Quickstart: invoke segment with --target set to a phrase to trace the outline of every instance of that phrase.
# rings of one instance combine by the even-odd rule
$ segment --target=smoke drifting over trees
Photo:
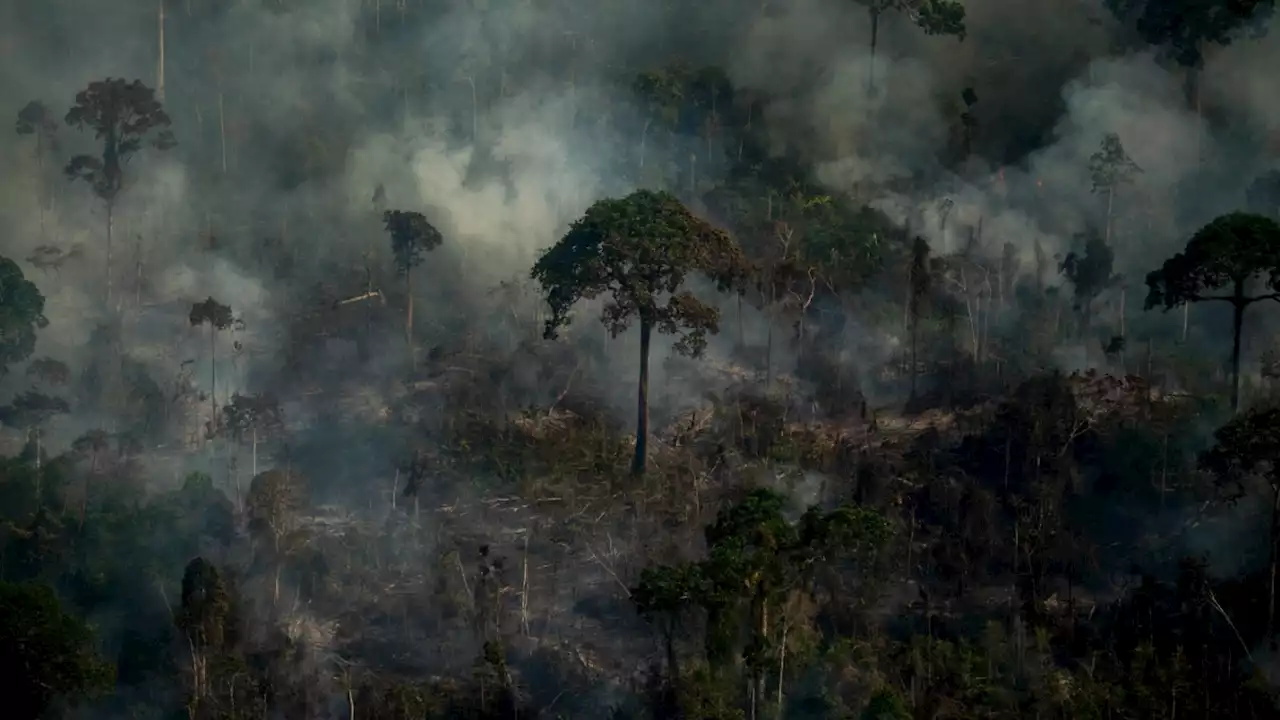
[[[0,160],[0,601],[30,615],[36,647],[0,627],[6,678],[21,679],[20,717],[363,718],[1265,717],[1275,712],[1277,523],[1274,442],[1280,176],[1280,47],[1271,2],[846,0],[651,2],[636,0],[14,0],[0,16]]]

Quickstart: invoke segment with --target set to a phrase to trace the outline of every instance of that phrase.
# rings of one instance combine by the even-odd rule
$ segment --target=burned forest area
[[[1280,92],[1275,0],[6,0],[0,9],[0,273],[0,672],[4,718],[248,720],[1167,720],[1280,718]]]

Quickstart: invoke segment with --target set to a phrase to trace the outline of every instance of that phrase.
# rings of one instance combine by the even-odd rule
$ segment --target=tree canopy
[[[557,244],[545,252],[536,262],[531,275],[544,289],[551,312],[546,321],[545,335],[550,339],[571,322],[571,309],[581,300],[608,294],[601,320],[615,337],[637,319],[661,332],[680,336],[677,347],[692,354],[700,353],[706,344],[706,334],[718,332],[719,310],[700,301],[685,285],[687,278],[701,276],[710,279],[721,292],[741,288],[751,270],[744,256],[728,233],[695,216],[671,193],[641,190],[621,199],[605,199],[593,204]]]
[[[171,120],[155,96],[155,92],[138,80],[129,81],[119,78],[108,78],[90,84],[76,95],[75,103],[65,116],[66,124],[77,129],[89,131],[104,144],[100,156],[76,155],[64,169],[69,178],[85,180],[99,197],[108,202],[113,201],[123,187],[124,179],[123,169],[130,157],[141,149],[148,140],[155,149],[166,150],[175,146],[176,142],[170,129]]]
[[[1184,250],[1165,261],[1161,268],[1148,274],[1147,281],[1149,292],[1146,303],[1148,308],[1159,307],[1170,309],[1188,302],[1231,299],[1231,295],[1212,295],[1214,291],[1225,290],[1257,278],[1267,291],[1253,300],[1280,299],[1280,227],[1275,220],[1261,216],[1238,212],[1219,217],[1195,233]]]
[[[45,299],[35,284],[26,279],[20,267],[12,260],[0,256],[0,375],[7,373],[10,365],[24,361],[34,352],[36,344],[36,331],[47,326],[48,322],[44,315]]]
[[[112,686],[114,671],[98,654],[93,632],[84,621],[65,610],[52,589],[46,585],[0,582],[0,670],[11,684],[6,694],[7,712],[18,718],[39,718],[58,698],[66,696],[74,700],[82,696],[109,691]]]
[[[1234,0],[1107,0],[1107,5],[1120,20],[1128,24],[1144,42],[1161,49],[1183,67],[1197,67],[1201,65],[1208,45],[1227,45],[1246,32],[1264,27],[1262,23],[1274,11],[1274,0],[1247,0],[1242,2]]]

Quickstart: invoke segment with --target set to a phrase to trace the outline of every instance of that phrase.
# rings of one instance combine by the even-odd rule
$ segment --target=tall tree
[[[252,457],[252,476],[258,476],[258,449],[260,437],[274,434],[283,428],[284,420],[283,413],[278,399],[270,393],[244,395],[237,393],[223,409],[224,426],[238,442],[251,444]]]
[[[1238,498],[1247,491],[1245,485],[1250,478],[1261,478],[1269,492],[1270,518],[1268,542],[1269,592],[1267,610],[1266,640],[1270,640],[1273,633],[1276,609],[1277,567],[1280,562],[1280,407],[1272,406],[1254,409],[1236,416],[1228,424],[1215,431],[1215,445],[1200,458],[1202,467],[1212,472],[1227,492],[1228,499]]]
[[[1189,106],[1200,112],[1199,74],[1204,65],[1205,53],[1210,45],[1226,46],[1250,30],[1261,31],[1274,8],[1275,0],[1105,0],[1107,6],[1118,19],[1130,27],[1143,42],[1158,48],[1185,70],[1186,76],[1186,95]]]
[[[1114,264],[1114,252],[1106,241],[1094,231],[1085,234],[1085,244],[1082,252],[1071,252],[1063,260],[1060,266],[1060,272],[1072,284],[1076,310],[1079,316],[1079,332],[1082,338],[1089,331],[1092,320],[1092,306],[1097,297],[1114,283],[1116,279],[1112,272]]]
[[[291,541],[299,527],[301,511],[305,501],[305,489],[301,476],[289,470],[269,470],[254,477],[251,482],[245,505],[250,531],[259,547],[264,544],[270,546],[270,559],[273,575],[273,604],[278,603],[280,590],[280,575],[285,557],[291,545]]]
[[[928,35],[952,35],[963,41],[966,35],[965,17],[966,13],[963,4],[954,0],[854,0],[867,9],[871,25],[869,44],[870,58],[868,80],[868,91],[874,93],[876,89],[875,80],[875,66],[877,55],[880,21],[882,16],[889,12],[900,12],[905,14]]]
[[[223,649],[230,632],[230,625],[233,621],[230,595],[221,574],[216,566],[201,557],[196,557],[187,564],[182,578],[181,607],[175,615],[175,623],[186,639],[190,655],[191,689],[188,705],[192,717],[201,717],[197,708],[210,691],[209,661]]]
[[[47,180],[45,173],[45,157],[56,151],[58,125],[54,116],[47,106],[39,101],[31,101],[19,111],[15,128],[18,135],[32,135],[36,141],[34,151],[37,162],[37,192],[42,240],[45,232],[45,212],[49,202]]]
[[[45,299],[35,284],[26,279],[20,267],[12,260],[0,256],[0,378],[7,374],[9,365],[27,360],[34,351],[36,342],[36,331],[47,326],[48,322],[43,314]]]
[[[1106,243],[1111,243],[1114,203],[1116,193],[1119,188],[1132,183],[1136,175],[1142,172],[1141,168],[1127,153],[1118,134],[1109,132],[1102,140],[1098,151],[1090,157],[1089,168],[1092,184],[1092,193],[1106,195],[1105,228],[1104,239]]]
[[[760,488],[749,491],[741,500],[718,511],[715,521],[704,529],[707,559],[694,563],[652,566],[642,571],[638,585],[629,593],[637,608],[648,620],[661,623],[673,681],[678,680],[675,638],[681,615],[689,608],[698,607],[706,613],[704,652],[712,665],[742,665],[747,669],[751,718],[764,699],[765,674],[776,668],[779,687],[777,698],[781,705],[787,643],[785,607],[794,592],[812,588],[821,568],[831,565],[856,565],[867,571],[891,534],[887,520],[876,511],[848,504],[827,512],[811,506],[795,523],[788,518],[789,499],[773,490]],[[869,572],[861,579],[872,579]]]
[[[1239,406],[1241,338],[1245,311],[1250,305],[1263,300],[1280,301],[1280,223],[1262,216],[1244,213],[1232,213],[1219,217],[1199,230],[1188,242],[1184,251],[1166,260],[1161,268],[1148,274],[1146,281],[1149,289],[1146,309],[1162,306],[1166,310],[1193,302],[1221,301],[1230,304],[1233,314],[1233,338],[1231,358],[1232,387],[1231,392],[1231,407],[1234,412]],[[1250,285],[1260,282],[1264,291],[1253,295]],[[1221,294],[1208,294],[1219,290],[1227,290]]]
[[[33,446],[35,467],[38,471],[41,467],[43,455],[42,440],[43,427],[54,415],[70,413],[70,408],[65,399],[32,390],[17,395],[7,406],[0,406],[0,423],[23,429],[27,432],[29,441]]]
[[[209,433],[216,431],[220,419],[217,412],[216,391],[216,337],[218,332],[229,328],[235,320],[230,307],[220,303],[209,296],[206,300],[192,305],[189,315],[189,322],[192,327],[208,324],[210,331],[210,342],[211,384],[210,391],[211,411]]]
[[[676,351],[695,358],[706,348],[706,335],[718,333],[720,311],[700,300],[683,286],[690,275],[698,274],[713,280],[721,292],[742,288],[750,269],[742,251],[726,232],[693,215],[678,199],[669,193],[641,190],[620,199],[607,199],[596,202],[570,228],[567,234],[536,261],[531,276],[540,284],[550,308],[544,335],[551,340],[571,322],[571,310],[579,300],[609,295],[600,319],[614,338],[638,320],[640,333],[640,361],[636,445],[631,471],[642,475],[646,466],[650,342],[653,330],[677,336]]]
[[[383,213],[384,226],[389,235],[397,269],[405,278],[406,288],[406,314],[405,337],[412,364],[417,362],[413,344],[414,301],[412,279],[413,270],[423,262],[426,253],[441,245],[443,241],[442,235],[421,213],[410,211],[388,210]]]
[[[108,78],[90,84],[76,95],[75,103],[65,116],[65,122],[75,129],[92,131],[96,139],[102,143],[101,155],[75,155],[67,165],[64,172],[71,180],[80,179],[89,184],[96,196],[104,202],[106,211],[106,301],[108,311],[112,306],[112,254],[114,210],[119,194],[125,187],[124,166],[148,141],[157,150],[168,150],[177,144],[170,129],[170,118],[155,97],[155,92],[137,79],[131,82],[118,78]]]
[[[961,100],[963,108],[959,116],[961,136],[962,160],[966,160],[972,155],[974,135],[977,127],[977,120],[974,109],[978,101],[977,93],[971,87],[965,87],[961,93]]]

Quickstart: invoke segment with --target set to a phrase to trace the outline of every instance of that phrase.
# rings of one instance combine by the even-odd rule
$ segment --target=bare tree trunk
[[[737,297],[737,318],[738,344],[740,348],[745,346],[744,324],[742,298],[741,292]]]
[[[411,364],[411,369],[416,369],[416,353],[414,352],[413,341],[414,299],[412,285],[412,269],[406,269],[406,280],[407,308],[406,316],[405,337]]]
[[[649,416],[647,399],[649,382],[649,357],[652,326],[649,320],[641,318],[640,327],[640,348],[641,360],[637,400],[637,423],[635,453],[632,465],[632,474],[641,475],[645,472]]]
[[[216,429],[217,421],[216,384],[216,327],[210,322],[210,334],[211,352],[210,356],[211,368],[211,386],[210,390],[211,408],[211,422]]]
[[[228,169],[227,156],[227,146],[225,128],[224,99],[224,95],[221,89],[219,89],[217,98],[218,106],[219,129],[221,156],[221,172],[225,175]]]
[[[1122,286],[1120,289],[1119,306],[1119,333],[1121,338],[1126,337],[1126,322],[1127,288]]]
[[[871,23],[870,36],[870,52],[868,76],[868,96],[873,95],[876,89],[875,77],[876,57],[878,42],[878,35],[880,11],[879,8],[874,7],[869,10]]]
[[[1231,395],[1231,409],[1233,413],[1239,409],[1241,349],[1243,317],[1246,306],[1243,298],[1242,283],[1236,283],[1236,298],[1233,304],[1233,341],[1231,361],[1232,384]]]
[[[165,15],[164,0],[158,0],[158,55],[157,76],[156,99],[162,103],[165,99]]]
[[[143,284],[144,273],[143,252],[141,235],[139,235],[136,245],[135,270],[135,304],[136,312],[141,313],[141,292]]]
[[[112,308],[113,286],[113,279],[112,275],[113,263],[113,243],[114,221],[114,200],[107,200],[106,205],[106,265],[105,269],[106,277],[106,309]]]
[[[1276,604],[1277,574],[1277,565],[1280,560],[1277,551],[1277,545],[1280,541],[1280,487],[1273,486],[1273,503],[1270,526],[1269,577],[1269,590],[1267,612],[1267,621],[1265,639],[1270,640],[1273,634]]]
[[[1105,228],[1104,239],[1109,246],[1111,240],[1114,194],[1114,185],[1109,185],[1107,191],[1107,207],[1105,221]]]
[[[36,156],[38,173],[36,190],[39,209],[40,237],[43,243],[46,236],[45,224],[46,216],[46,183],[44,173],[43,149],[42,134],[38,130],[35,135],[36,139]]]
[[[652,121],[647,118],[643,127],[639,147],[638,167],[642,170],[645,164],[646,147],[648,130]]]
[[[465,81],[470,85],[471,99],[471,141],[473,145],[477,142],[478,132],[477,133],[478,119],[478,105],[476,84],[474,77],[468,76]]]

